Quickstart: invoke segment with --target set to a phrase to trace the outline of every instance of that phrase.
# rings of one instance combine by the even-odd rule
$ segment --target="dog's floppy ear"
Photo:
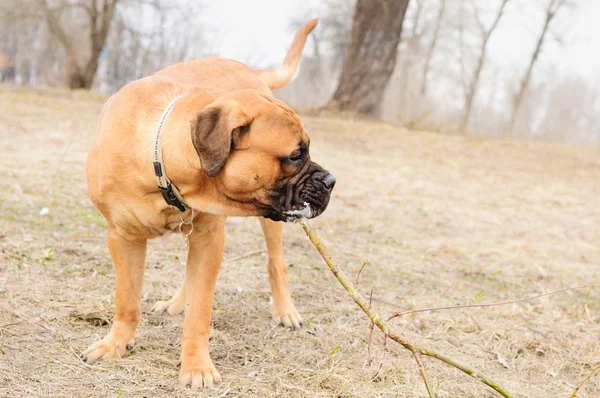
[[[245,131],[244,127],[248,126],[252,119],[246,114],[239,103],[233,100],[228,101],[216,102],[209,105],[198,113],[195,120],[191,120],[191,136],[193,144],[199,156],[203,172],[207,176],[211,178],[215,177],[221,172],[225,165],[231,149],[233,136],[239,132],[233,130]]]

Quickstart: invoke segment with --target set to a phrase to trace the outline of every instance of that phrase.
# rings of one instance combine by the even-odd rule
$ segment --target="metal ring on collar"
[[[178,229],[180,234],[184,236],[185,239],[192,233],[194,229],[194,225],[190,222],[191,223],[186,223],[182,222],[181,224],[180,222]],[[183,226],[185,225],[190,225],[190,229],[187,233],[183,232]]]
[[[193,221],[195,216],[195,213],[193,208],[191,208],[191,214],[189,220],[185,220],[183,214],[184,216],[184,212],[180,212],[179,216],[180,216],[181,223],[185,225],[189,225],[192,224]]]

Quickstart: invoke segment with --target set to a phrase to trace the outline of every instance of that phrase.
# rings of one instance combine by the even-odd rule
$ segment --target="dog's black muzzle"
[[[273,204],[270,209],[266,209],[264,217],[277,221],[293,221],[298,218],[313,218],[318,216],[326,209],[329,202],[331,192],[335,186],[336,180],[334,176],[326,170],[314,162],[310,162],[304,170],[288,180],[277,192],[274,196]]]

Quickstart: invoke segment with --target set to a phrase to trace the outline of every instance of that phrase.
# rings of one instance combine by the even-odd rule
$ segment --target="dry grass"
[[[328,212],[313,222],[341,265],[352,274],[367,260],[360,280],[363,294],[375,285],[374,304],[382,314],[409,308],[511,299],[572,285],[598,283],[600,264],[600,162],[599,151],[494,140],[480,140],[408,131],[370,122],[307,117],[304,122],[312,137],[312,156],[339,178]],[[106,227],[86,195],[84,165],[102,98],[85,93],[0,88],[0,172],[3,182],[0,198],[0,396],[86,396],[158,397],[195,395],[177,386],[177,366],[183,317],[149,314],[153,301],[171,296],[183,276],[183,244],[177,236],[150,242],[144,291],[143,316],[132,357],[88,366],[78,360],[79,352],[107,332],[114,307],[114,271],[105,245]],[[379,335],[374,338],[372,366],[365,366],[370,323],[341,290],[298,225],[287,226],[285,244],[293,295],[307,325],[298,333],[272,327],[264,253],[232,261],[227,260],[264,247],[256,219],[229,219],[226,258],[218,283],[211,346],[213,358],[225,381],[217,389],[196,395],[213,396],[426,397],[425,389],[409,353],[392,346],[386,354]],[[520,397],[565,397],[600,361],[600,291],[578,291],[511,306],[416,314],[392,321],[400,334],[476,366]],[[439,397],[493,397],[492,391],[455,370],[427,358],[424,363]],[[587,381],[578,397],[600,396],[600,376]],[[51,210],[47,216],[38,215],[43,206]]]

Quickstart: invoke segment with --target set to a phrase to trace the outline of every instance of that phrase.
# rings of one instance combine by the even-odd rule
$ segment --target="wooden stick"
[[[435,395],[431,389],[424,372],[424,367],[421,367],[418,357],[415,353],[435,358],[452,366],[475,378],[493,389],[501,395],[507,398],[513,398],[512,395],[490,378],[466,365],[446,356],[429,349],[420,348],[403,337],[391,331],[387,323],[378,313],[374,312],[362,295],[357,291],[343,271],[332,259],[320,238],[305,219],[299,219],[297,222],[301,225],[309,238],[320,254],[331,271],[348,293],[353,300],[369,317],[372,323],[380,329],[385,335],[413,353],[418,364],[421,375],[424,379],[430,398],[435,398]]]
[[[579,383],[573,392],[570,396],[570,398],[574,398],[578,395],[577,394],[583,385],[599,370],[600,370],[600,365],[599,363],[592,371],[592,372]]]

